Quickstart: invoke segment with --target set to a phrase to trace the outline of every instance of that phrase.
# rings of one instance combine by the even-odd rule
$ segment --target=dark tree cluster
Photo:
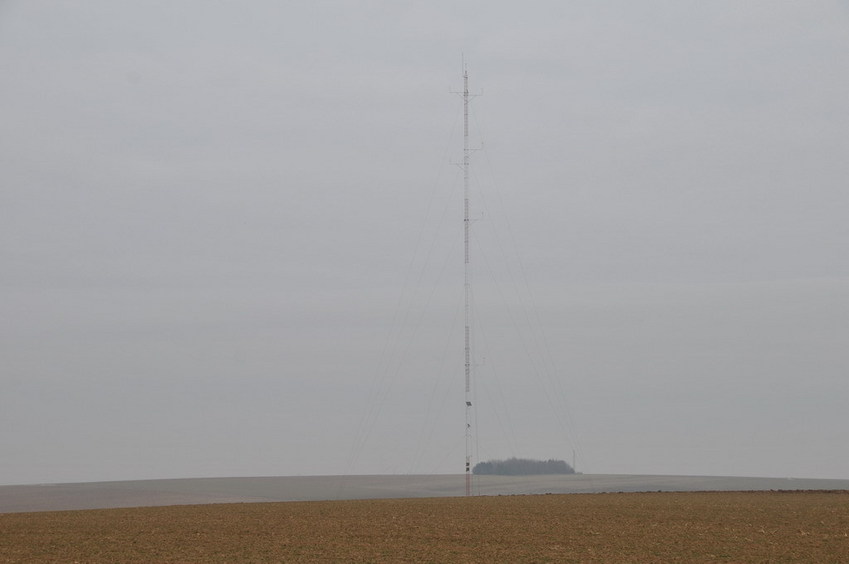
[[[573,468],[563,460],[550,459],[545,461],[541,460],[521,459],[515,457],[505,460],[493,460],[476,464],[473,469],[473,473],[479,475],[530,475],[553,474],[574,474],[575,472]]]

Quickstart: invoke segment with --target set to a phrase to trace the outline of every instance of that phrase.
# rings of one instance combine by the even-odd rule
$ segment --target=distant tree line
[[[473,473],[479,475],[529,475],[552,474],[574,474],[575,472],[573,468],[563,460],[557,460],[553,459],[545,460],[520,459],[515,457],[505,460],[492,460],[476,464],[473,468]]]

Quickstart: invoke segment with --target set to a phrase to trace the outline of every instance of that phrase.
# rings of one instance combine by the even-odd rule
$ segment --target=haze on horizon
[[[316,2],[85,1],[8,0],[0,4],[0,156],[0,484],[220,476],[463,472],[462,347],[456,312],[462,296],[461,199],[452,184],[461,147],[458,124],[462,53],[472,75],[475,141],[486,149],[475,154],[477,254],[476,297],[488,344],[480,352],[480,459],[517,457],[570,459],[575,448],[582,473],[849,478],[849,253],[849,138],[849,6],[844,2],[551,1]],[[534,337],[524,342],[512,329],[527,322]],[[504,304],[515,316],[491,313]]]

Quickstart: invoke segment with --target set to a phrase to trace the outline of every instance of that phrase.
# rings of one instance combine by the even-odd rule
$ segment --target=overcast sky
[[[849,3],[842,1],[442,1],[86,1],[4,0],[0,10],[0,484],[213,476],[462,472],[464,453],[462,305],[462,181],[462,98],[462,57],[468,63],[473,99],[473,183],[477,443],[479,459],[515,456],[573,459],[585,473],[688,474],[849,478],[849,71]]]

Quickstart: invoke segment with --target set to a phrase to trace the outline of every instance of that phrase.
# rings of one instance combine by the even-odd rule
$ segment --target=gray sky
[[[461,157],[461,66],[464,53],[472,77],[474,145],[473,196],[479,457],[573,457],[583,472],[849,477],[849,276],[848,241],[849,5],[845,2],[718,1],[344,2],[74,1],[0,2],[0,385],[0,484],[199,476],[461,472],[463,462],[461,185],[455,161]]]

